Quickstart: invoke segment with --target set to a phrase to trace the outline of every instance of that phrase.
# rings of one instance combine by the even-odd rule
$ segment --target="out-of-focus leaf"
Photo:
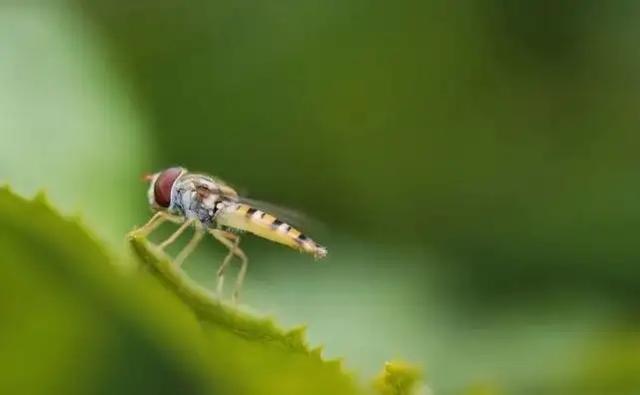
[[[97,243],[76,220],[63,219],[52,210],[42,195],[32,201],[26,201],[3,187],[0,191],[0,366],[2,373],[0,393],[40,394],[180,393],[212,393],[220,387],[203,359],[198,339],[199,327],[191,315],[147,281],[129,279],[116,270],[104,248]]]
[[[386,363],[382,371],[374,383],[375,387],[380,395],[419,395],[426,394],[428,390],[424,388],[418,388],[422,377],[420,370],[413,366],[403,362],[396,361]]]
[[[110,58],[95,26],[64,1],[35,2],[9,2],[0,3],[0,45],[3,60],[0,66],[0,183],[8,182],[21,194],[33,194],[37,189],[45,187],[54,203],[65,211],[82,212],[98,236],[116,246],[122,246],[122,236],[129,228],[132,219],[144,212],[144,196],[135,201],[138,175],[143,172],[148,155],[144,126],[139,116],[135,98],[122,82],[116,66]]]
[[[565,377],[558,378],[556,386],[562,389],[556,393],[568,394],[593,395],[601,394],[622,395],[634,395],[640,393],[640,334],[635,330],[621,330],[617,328],[602,333],[592,339],[582,352],[572,361],[573,371]]]

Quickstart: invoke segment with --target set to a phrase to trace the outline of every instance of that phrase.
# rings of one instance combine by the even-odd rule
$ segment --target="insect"
[[[181,167],[172,167],[145,177],[150,183],[148,191],[148,202],[155,213],[146,224],[131,233],[147,236],[166,220],[181,225],[178,229],[159,245],[159,249],[164,249],[175,241],[189,226],[195,229],[192,238],[178,254],[173,261],[176,266],[180,267],[206,234],[210,234],[229,250],[218,269],[216,291],[218,295],[222,294],[225,271],[234,256],[240,258],[241,264],[232,296],[233,302],[237,301],[248,266],[247,256],[239,247],[240,233],[248,232],[258,236],[312,255],[316,258],[326,257],[327,250],[295,228],[272,214],[259,209],[255,204],[242,197],[231,187],[222,181],[209,175],[192,173]]]

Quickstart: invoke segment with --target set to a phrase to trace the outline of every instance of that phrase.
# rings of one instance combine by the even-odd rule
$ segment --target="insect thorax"
[[[212,179],[206,176],[190,174],[186,174],[177,180],[173,188],[172,193],[170,211],[176,214],[183,216],[188,219],[197,219],[206,227],[216,227],[215,220],[220,211],[229,208],[236,204],[236,200],[224,195],[219,185]]]

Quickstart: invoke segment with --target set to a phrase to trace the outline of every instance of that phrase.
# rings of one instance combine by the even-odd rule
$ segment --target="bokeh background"
[[[344,1],[52,1],[5,1],[0,4],[0,178],[27,196],[44,187],[65,213],[80,215],[116,254],[128,254],[123,235],[149,217],[141,174],[177,164],[222,177],[250,196],[298,209],[315,219],[305,232],[329,247],[330,256],[321,262],[249,236],[242,243],[251,260],[243,302],[288,324],[309,323],[311,342],[325,344],[329,356],[344,356],[348,369],[370,377],[385,360],[398,357],[422,364],[434,393],[459,393],[470,388],[496,388],[509,393],[566,393],[582,387],[601,393],[640,393],[640,250],[637,240],[640,221],[640,119],[637,106],[640,101],[640,3],[632,1]],[[224,248],[209,241],[185,267],[191,276],[211,288]]]

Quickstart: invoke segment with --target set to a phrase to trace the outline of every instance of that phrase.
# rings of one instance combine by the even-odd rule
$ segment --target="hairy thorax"
[[[231,209],[237,205],[237,199],[225,192],[221,186],[212,179],[205,178],[198,175],[186,175],[177,181],[172,192],[172,205],[169,209],[174,213],[183,215],[188,219],[197,219],[204,227],[216,227],[215,220],[219,213],[226,210]]]

